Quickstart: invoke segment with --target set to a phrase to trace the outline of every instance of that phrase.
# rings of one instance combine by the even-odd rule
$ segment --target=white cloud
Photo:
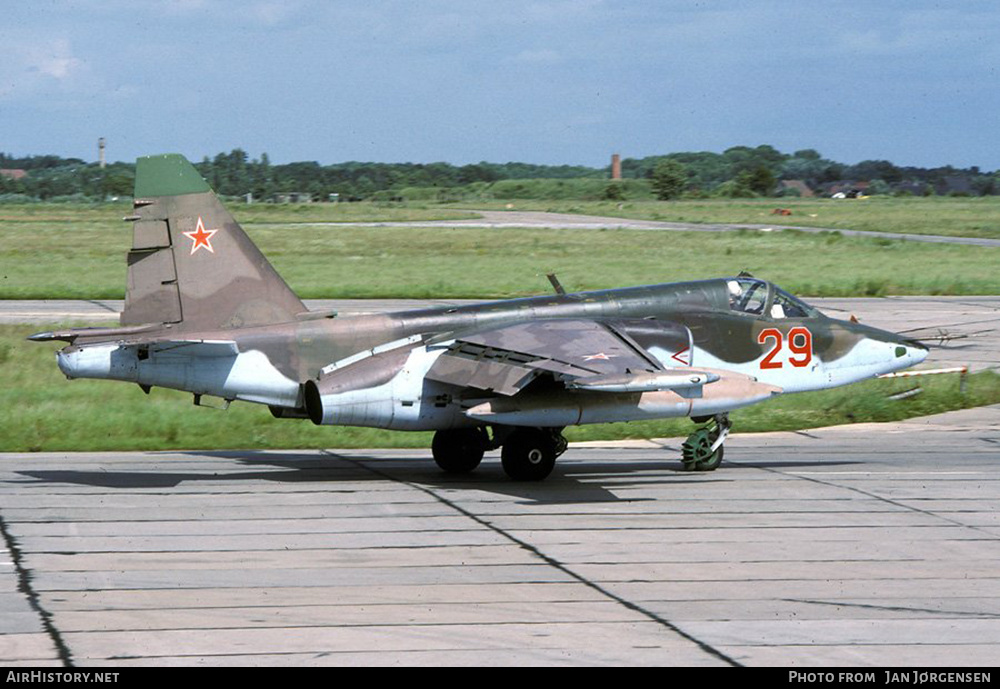
[[[28,50],[26,63],[29,71],[35,71],[60,81],[67,80],[79,75],[84,69],[84,63],[78,58],[74,56],[68,40],[64,39],[57,39],[47,46],[35,47]]]
[[[5,58],[0,64],[0,98],[9,99],[23,97],[43,97],[47,94],[71,92],[86,88],[90,79],[90,71],[85,61],[76,56],[69,41],[64,38],[44,40],[21,37],[7,37],[1,42],[6,44]]]
[[[300,10],[300,4],[288,0],[264,0],[266,1],[256,2],[249,7],[249,14],[258,22],[267,26],[272,26],[283,23],[296,16]]]

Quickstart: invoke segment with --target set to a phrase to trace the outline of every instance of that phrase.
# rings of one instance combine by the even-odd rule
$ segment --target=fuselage
[[[559,319],[584,319],[615,324],[668,370],[707,370],[732,374],[763,385],[752,395],[744,389],[722,392],[733,380],[706,384],[699,398],[677,391],[637,393],[584,393],[548,388],[532,397],[524,392],[517,410],[566,406],[570,411],[546,416],[556,425],[716,413],[757,402],[777,392],[798,392],[842,385],[913,365],[925,359],[928,350],[917,342],[853,322],[831,319],[762,280],[730,278],[526,298],[392,313],[311,319],[247,328],[192,331],[179,324],[130,340],[129,336],[81,337],[59,353],[59,366],[68,377],[108,378],[269,405],[277,415],[302,416],[306,411],[305,383],[351,367],[353,374],[332,394],[320,422],[408,429],[428,429],[475,424],[491,419],[528,417],[470,417],[469,407],[489,402],[488,394],[470,396],[424,379],[445,346],[463,334],[510,323]],[[510,400],[496,400],[498,410]]]

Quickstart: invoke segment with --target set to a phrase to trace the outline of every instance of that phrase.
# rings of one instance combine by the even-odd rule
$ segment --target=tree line
[[[794,187],[783,187],[779,182],[787,180],[801,181],[808,190],[822,194],[831,189],[858,187],[870,194],[905,194],[922,195],[945,194],[976,196],[1000,194],[1000,171],[985,172],[976,167],[962,169],[949,166],[930,168],[898,166],[887,160],[867,160],[851,165],[827,159],[814,149],[804,149],[786,155],[768,144],[755,147],[736,146],[721,153],[691,152],[622,160],[622,177],[650,178],[659,198],[672,198],[681,193],[729,197],[747,197],[797,193]]]
[[[675,198],[681,195],[742,197],[795,193],[795,189],[781,186],[782,180],[797,180],[818,193],[841,181],[864,182],[868,193],[1000,195],[1000,174],[973,167],[963,169],[951,167],[925,168],[898,166],[883,160],[868,160],[851,165],[829,160],[811,148],[786,154],[768,145],[754,147],[736,146],[721,152],[685,152],[621,160],[621,171],[624,179],[647,180],[658,198]],[[360,200],[392,194],[404,188],[458,188],[468,185],[484,186],[504,180],[554,179],[609,180],[610,167],[483,162],[459,166],[447,163],[377,163],[352,161],[325,165],[312,161],[273,164],[266,153],[252,159],[242,148],[202,159],[195,166],[220,195],[266,199],[283,192],[305,193],[320,201],[335,193],[340,200]],[[134,178],[134,164],[117,162],[101,168],[97,163],[51,155],[17,157],[0,152],[0,200],[100,200],[131,195]],[[613,198],[616,190],[609,185],[608,198]]]

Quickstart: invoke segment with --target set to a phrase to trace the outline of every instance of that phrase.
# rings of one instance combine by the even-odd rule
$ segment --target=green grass
[[[242,200],[226,199],[223,203],[240,223],[356,222],[388,222],[454,220],[477,217],[476,213],[467,210],[447,208],[439,204],[355,203],[272,204],[268,203],[245,204]],[[43,225],[65,227],[94,224],[128,230],[128,226],[120,221],[132,212],[131,202],[103,203],[32,203],[0,204],[0,223],[39,223]]]
[[[575,229],[571,230],[373,227],[306,224],[331,210],[309,206],[260,206],[237,212],[251,214],[245,228],[289,284],[302,298],[393,297],[484,298],[518,296],[548,292],[544,274],[555,271],[568,290],[588,290],[730,275],[746,269],[803,296],[878,296],[888,294],[1000,294],[996,249],[843,236],[835,232],[818,234],[789,230],[768,233],[752,230],[718,233]],[[39,204],[27,206],[0,206],[0,299],[111,299],[124,297],[126,267],[124,258],[130,246],[130,225],[120,222],[128,207]],[[368,205],[367,219],[382,219],[381,211],[433,216],[440,210],[382,209]],[[736,213],[741,203],[717,206],[716,210]],[[597,212],[602,209],[582,205],[578,211]]]
[[[900,233],[974,237],[1000,239],[1000,197],[879,197],[863,199],[721,199],[662,201],[628,201],[624,202],[568,200],[564,201],[520,200],[509,202],[468,202],[453,204],[449,207],[505,210],[510,202],[514,210],[539,210],[671,222],[739,224],[761,224],[777,226],[796,226]],[[789,209],[793,214],[786,216],[772,214],[776,208]]]
[[[358,428],[315,426],[307,420],[274,420],[265,406],[236,402],[226,411],[193,406],[191,394],[155,388],[148,397],[135,385],[112,381],[66,380],[56,366],[53,354],[58,345],[28,342],[24,338],[39,328],[28,326],[0,326],[0,437],[0,451],[59,451],[300,448],[429,447],[431,434],[395,432]],[[965,393],[960,392],[957,376],[943,375],[922,378],[923,394],[901,401],[889,401],[887,395],[913,385],[902,380],[874,380],[839,389],[781,397],[732,414],[736,433],[798,429],[853,422],[887,421],[1000,402],[1000,377],[990,371],[970,376]],[[695,427],[687,418],[665,421],[573,427],[566,434],[570,441],[685,436]]]
[[[308,225],[304,223],[441,219],[454,212],[441,206],[379,206],[371,204],[261,206],[231,206],[253,238],[301,297],[507,297],[548,292],[545,273],[555,271],[569,290],[594,289],[728,275],[745,268],[805,296],[878,296],[888,294],[1000,294],[996,250],[788,231],[711,233],[575,230],[424,228],[368,228]],[[226,412],[194,407],[189,394],[156,389],[147,397],[135,385],[98,381],[65,381],[54,362],[55,346],[26,342],[24,338],[39,327],[0,325],[0,451],[119,450],[429,446],[430,434],[314,426],[307,421],[275,420],[263,406],[236,403]],[[130,244],[129,226],[119,220],[131,211],[128,205],[29,204],[0,206],[0,298],[120,298],[124,295],[126,253]],[[516,202],[514,207],[691,222],[783,223],[889,231],[1000,237],[1000,199],[871,199],[864,201],[710,201],[534,204]],[[905,385],[899,381],[872,381],[835,390],[782,397],[733,414],[737,432],[798,429],[848,422],[884,421],[1000,402],[1000,376],[988,372],[971,376],[964,395],[953,375],[927,378],[922,395],[894,403],[885,397]],[[683,420],[581,427],[566,431],[571,440],[685,436],[693,425]],[[780,205],[794,210],[791,217],[770,216],[770,210]]]

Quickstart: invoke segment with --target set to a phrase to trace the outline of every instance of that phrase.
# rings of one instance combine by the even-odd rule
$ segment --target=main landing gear
[[[710,417],[691,417],[697,423],[707,423],[702,427],[690,434],[682,446],[682,462],[685,471],[713,471],[720,465],[723,458],[724,449],[723,445],[731,427],[731,423],[726,412]]]
[[[547,477],[553,469],[557,457],[564,453],[568,445],[559,428],[494,427],[492,440],[484,427],[466,429],[440,430],[435,433],[432,444],[432,451],[435,461],[441,469],[449,473],[468,473],[478,467],[486,451],[501,447],[501,459],[504,470],[511,479],[517,481],[538,481]]]
[[[435,461],[442,470],[449,473],[469,473],[479,466],[486,451],[501,448],[502,468],[513,481],[541,481],[552,472],[556,459],[567,449],[567,441],[559,428],[541,428],[498,426],[492,428],[492,437],[486,427],[480,427],[436,431],[432,444],[432,451]],[[725,441],[731,428],[731,423],[726,412],[708,417],[691,417],[694,422],[704,425],[689,435],[682,446],[682,462],[685,471],[713,471],[719,467],[723,458]]]

